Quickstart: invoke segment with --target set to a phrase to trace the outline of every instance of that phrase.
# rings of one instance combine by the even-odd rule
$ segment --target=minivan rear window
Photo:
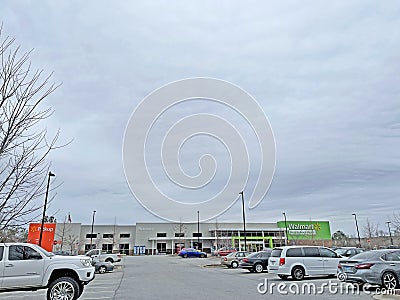
[[[276,248],[277,249],[273,249],[271,255],[271,257],[280,257],[281,255],[282,249]]]
[[[292,249],[288,249],[286,255],[288,257],[302,257],[303,255],[301,248],[290,248]]]

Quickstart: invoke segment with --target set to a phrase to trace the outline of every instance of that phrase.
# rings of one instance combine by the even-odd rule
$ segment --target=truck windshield
[[[46,256],[49,257],[55,256],[55,254],[53,253],[51,253],[40,247],[39,247],[36,249]]]

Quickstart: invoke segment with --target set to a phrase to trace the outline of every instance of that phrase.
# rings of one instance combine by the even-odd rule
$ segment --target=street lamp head
[[[49,170],[49,175],[48,173],[49,177],[52,177],[56,175],[50,171]]]
[[[385,223],[389,224],[392,222],[388,221]]]

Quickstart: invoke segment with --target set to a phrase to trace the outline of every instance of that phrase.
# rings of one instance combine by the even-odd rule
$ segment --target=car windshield
[[[280,257],[281,255],[282,249],[276,248],[277,249],[273,249],[271,255],[271,257]]]
[[[338,248],[340,249],[336,249],[335,252],[340,255],[344,254],[348,249]]]

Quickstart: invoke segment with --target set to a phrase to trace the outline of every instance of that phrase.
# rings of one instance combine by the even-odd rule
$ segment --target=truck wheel
[[[80,289],[78,284],[73,278],[69,277],[61,277],[57,279],[50,283],[47,292],[47,300],[62,300],[66,299],[71,300],[77,300],[80,295]]]
[[[84,290],[85,285],[83,283],[79,283],[79,293],[78,298],[81,296]]]
[[[107,262],[114,263],[114,260],[112,258],[108,258],[104,261]]]

